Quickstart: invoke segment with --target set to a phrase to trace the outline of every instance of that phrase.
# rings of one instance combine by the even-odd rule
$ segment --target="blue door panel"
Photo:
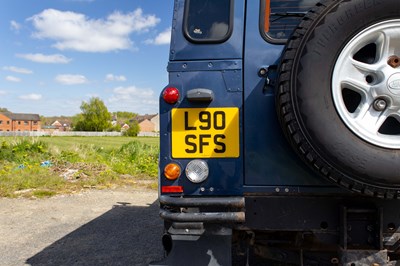
[[[252,186],[329,186],[332,184],[311,172],[294,153],[285,140],[278,123],[275,107],[275,98],[274,89],[275,77],[271,77],[271,86],[266,86],[266,79],[258,74],[260,68],[274,66],[278,65],[283,46],[269,43],[261,36],[259,29],[259,17],[254,14],[260,14],[260,1],[247,1],[247,9],[245,37],[244,68],[244,109],[245,133],[244,137],[245,173],[245,185]]]

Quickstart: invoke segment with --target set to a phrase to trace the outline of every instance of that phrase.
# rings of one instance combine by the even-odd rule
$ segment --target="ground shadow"
[[[26,263],[34,266],[43,265],[147,265],[152,261],[161,259],[163,254],[161,239],[163,228],[162,220],[158,216],[159,209],[157,201],[147,207],[137,206],[129,206],[129,203],[119,202],[109,211],[55,242],[37,254],[27,260]]]

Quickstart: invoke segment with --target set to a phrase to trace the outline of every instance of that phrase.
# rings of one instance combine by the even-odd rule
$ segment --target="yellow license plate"
[[[235,158],[239,157],[239,109],[234,107],[228,107],[226,108],[176,108],[172,109],[172,158]]]

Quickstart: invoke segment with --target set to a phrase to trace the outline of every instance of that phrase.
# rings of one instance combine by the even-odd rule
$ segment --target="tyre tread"
[[[293,105],[291,89],[291,77],[295,59],[299,49],[302,44],[302,39],[308,34],[313,34],[308,30],[315,26],[320,18],[323,24],[325,17],[321,14],[327,14],[335,11],[341,3],[352,1],[350,0],[324,0],[319,3],[309,12],[305,16],[302,21],[294,31],[288,42],[282,55],[281,63],[279,69],[279,74],[276,98],[276,106],[279,120],[285,136],[289,141],[291,145],[300,156],[305,163],[329,180],[351,191],[371,196],[383,198],[397,198],[400,192],[388,190],[389,189],[369,185],[354,179],[341,173],[325,160],[319,156],[307,139],[302,131],[296,116],[295,109]]]

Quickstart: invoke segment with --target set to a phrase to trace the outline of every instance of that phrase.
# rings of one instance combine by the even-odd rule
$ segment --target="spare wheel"
[[[317,172],[344,187],[356,192],[380,197],[397,198],[400,194],[400,6],[398,0],[355,0],[347,1],[329,0],[320,3],[306,15],[288,42],[282,56],[276,101],[278,114],[283,130],[290,143],[305,162]]]

